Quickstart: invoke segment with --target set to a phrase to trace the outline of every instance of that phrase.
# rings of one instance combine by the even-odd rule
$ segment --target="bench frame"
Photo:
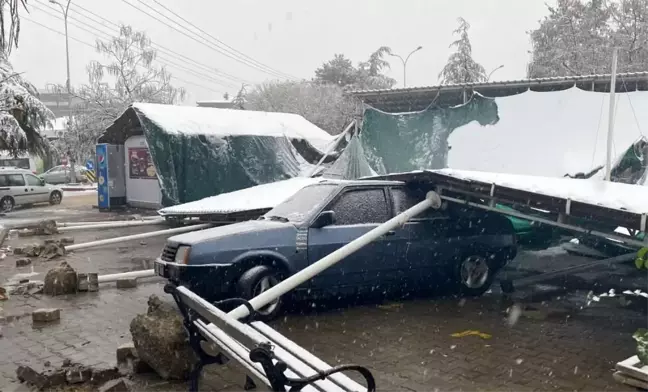
[[[184,319],[184,326],[188,334],[190,346],[198,355],[198,362],[190,375],[189,391],[198,391],[200,378],[204,366],[214,364],[225,364],[232,360],[242,367],[246,375],[244,389],[249,390],[258,387],[265,387],[272,391],[343,392],[354,392],[375,391],[375,381],[370,371],[358,365],[344,365],[332,367],[262,322],[253,320],[253,316],[241,321],[230,316],[185,287],[167,283],[164,291],[172,295]],[[344,371],[357,371],[367,380],[367,386],[363,386],[340,372]],[[230,299],[217,304],[221,306],[231,303],[246,306],[252,315],[256,313],[246,300],[239,299]]]

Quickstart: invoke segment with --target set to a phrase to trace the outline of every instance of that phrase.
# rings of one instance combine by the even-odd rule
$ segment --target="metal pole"
[[[609,104],[609,119],[607,140],[606,161],[606,168],[605,181],[611,181],[612,151],[613,137],[615,114],[615,97],[617,65],[618,49],[614,47],[613,53],[611,77]]]
[[[323,162],[328,155],[335,149],[342,139],[352,128],[356,121],[357,120],[353,120],[338,137],[326,151],[310,173],[308,177],[313,177],[316,173],[316,172],[319,167]]]
[[[340,261],[346,257],[398,227],[403,225],[409,220],[415,216],[419,215],[430,208],[439,208],[441,204],[440,196],[434,192],[428,192],[424,201],[419,203],[407,210],[352,241],[304,269],[291,276],[285,280],[258,295],[249,301],[250,305],[256,310],[268,304],[312,278]],[[239,306],[227,314],[234,318],[239,319],[248,315],[250,311],[244,306]]]
[[[491,77],[493,73],[500,69],[504,67],[504,65],[501,65],[497,67],[491,71],[487,77],[486,82],[489,82]]]
[[[161,225],[165,224],[165,218],[161,218],[156,220],[134,221],[124,221],[120,222],[118,221],[114,222],[94,224],[73,226],[66,226],[58,228],[58,232],[82,231],[89,230],[93,230],[109,228],[135,227],[142,226],[157,225]]]
[[[406,71],[407,63],[410,57],[416,52],[422,49],[422,46],[419,46],[408,54],[408,55],[404,60],[400,55],[389,53],[390,57],[391,56],[399,58],[403,64],[403,82],[404,88],[407,87],[406,78]]]

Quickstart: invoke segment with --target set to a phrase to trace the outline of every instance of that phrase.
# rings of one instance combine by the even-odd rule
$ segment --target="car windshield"
[[[265,214],[262,218],[281,220],[295,222],[303,222],[316,210],[322,205],[331,193],[335,191],[337,187],[335,184],[319,184],[305,187],[289,198]]]

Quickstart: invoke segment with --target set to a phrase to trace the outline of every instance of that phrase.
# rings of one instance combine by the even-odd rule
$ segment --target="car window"
[[[33,175],[26,175],[27,180],[27,184],[31,186],[41,186],[41,180],[37,177]]]
[[[8,176],[6,175],[0,175],[0,187],[4,187],[8,186],[9,182],[8,181]]]
[[[389,211],[384,192],[382,189],[361,189],[344,192],[338,200],[334,202],[330,210],[333,210],[335,214],[335,225],[347,225],[367,223],[383,223],[389,219]]]
[[[422,191],[407,190],[401,187],[396,187],[391,189],[391,191],[394,203],[394,214],[396,215],[401,213],[421,202],[425,196]],[[439,216],[439,212],[431,208],[414,219],[424,219]]]
[[[24,186],[25,182],[24,178],[22,174],[11,174],[6,176],[8,176],[8,186]]]

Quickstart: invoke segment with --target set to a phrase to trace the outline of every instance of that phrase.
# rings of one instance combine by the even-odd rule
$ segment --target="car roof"
[[[16,167],[0,167],[0,173],[15,172],[23,172],[32,173],[30,170]]]

